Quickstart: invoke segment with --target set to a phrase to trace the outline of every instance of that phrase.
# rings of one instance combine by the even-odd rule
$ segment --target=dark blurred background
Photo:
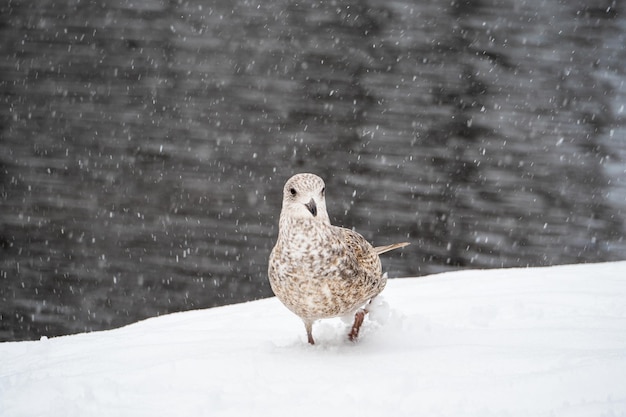
[[[329,213],[334,224],[353,227],[376,245],[409,240],[412,246],[384,256],[383,265],[392,277],[419,276],[453,269],[534,266],[625,259],[626,169],[626,10],[622,2],[597,0],[414,0],[256,1],[222,0],[3,1],[0,11],[0,340],[21,340],[115,327],[151,316],[268,297],[267,259],[276,237],[283,182],[295,172],[314,172],[326,179]]]

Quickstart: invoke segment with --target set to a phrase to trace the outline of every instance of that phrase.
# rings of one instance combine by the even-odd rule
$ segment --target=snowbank
[[[544,268],[454,272],[421,278],[391,280],[371,318],[366,319],[358,344],[346,341],[348,325],[339,319],[319,322],[314,329],[318,345],[308,346],[302,323],[274,298],[232,306],[174,314],[140,322],[120,329],[43,340],[0,344],[0,416],[213,416],[333,416],[337,415],[450,416],[579,416],[626,415],[626,262]]]

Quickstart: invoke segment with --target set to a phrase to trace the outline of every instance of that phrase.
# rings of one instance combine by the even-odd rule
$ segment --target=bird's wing
[[[376,275],[381,273],[381,266],[379,257],[375,250],[363,236],[352,230],[344,228],[338,228],[341,232],[341,239],[344,243],[348,253],[353,255],[356,265],[356,269],[368,274],[372,273]]]

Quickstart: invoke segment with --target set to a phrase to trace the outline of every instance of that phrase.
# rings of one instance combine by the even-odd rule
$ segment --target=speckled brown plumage
[[[319,319],[355,314],[363,305],[381,292],[385,286],[386,279],[382,272],[379,254],[409,244],[403,243],[374,248],[359,234],[351,230],[331,225],[326,209],[324,181],[314,174],[297,174],[287,181],[283,190],[283,203],[279,224],[279,233],[277,242],[270,255],[268,272],[271,288],[282,303],[304,321],[309,343],[313,344],[312,329],[313,322]],[[351,341],[356,339],[363,315],[361,311],[350,334]]]

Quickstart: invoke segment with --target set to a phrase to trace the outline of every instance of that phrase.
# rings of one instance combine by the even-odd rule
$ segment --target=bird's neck
[[[304,218],[281,215],[279,222],[279,237],[287,237],[294,234],[303,234],[305,235],[314,230],[318,230],[319,225],[329,225],[329,222],[324,222],[323,219],[317,218]]]
[[[281,213],[279,224],[279,228],[282,230],[287,230],[291,228],[297,228],[306,227],[315,223],[317,219],[310,217],[312,218],[304,218],[289,216],[287,216]]]

